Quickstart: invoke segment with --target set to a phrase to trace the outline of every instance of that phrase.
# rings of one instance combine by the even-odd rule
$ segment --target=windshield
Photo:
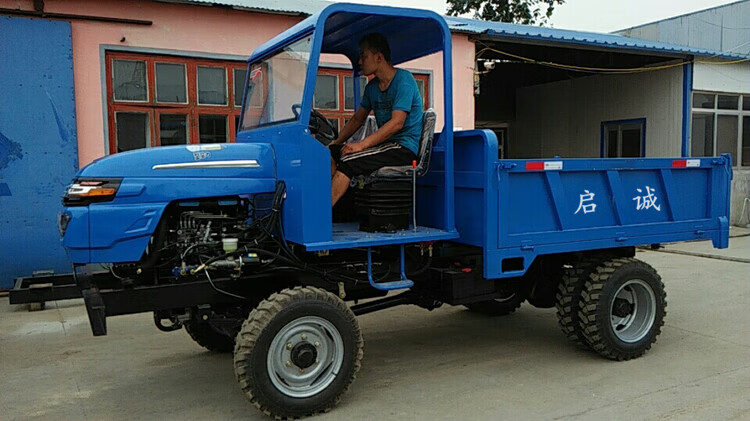
[[[312,44],[312,36],[308,36],[284,48],[274,55],[266,59],[251,65],[247,76],[245,107],[242,120],[241,130],[249,130],[259,127],[297,120],[302,100],[307,68]]]

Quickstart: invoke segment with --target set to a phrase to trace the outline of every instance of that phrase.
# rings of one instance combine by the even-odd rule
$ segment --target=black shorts
[[[330,145],[331,155],[337,166],[337,170],[343,173],[350,179],[359,175],[367,175],[383,167],[390,166],[396,166],[411,165],[417,156],[410,150],[394,142],[385,142],[381,144],[356,153],[341,157],[341,150],[344,145]]]

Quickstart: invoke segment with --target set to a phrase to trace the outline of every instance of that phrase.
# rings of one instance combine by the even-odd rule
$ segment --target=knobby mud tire
[[[247,399],[256,407],[267,415],[276,419],[295,419],[329,411],[337,405],[350,386],[361,366],[364,343],[355,315],[345,303],[332,293],[313,287],[296,287],[292,289],[285,289],[262,301],[249,315],[237,336],[234,354],[234,365],[236,377]],[[311,396],[301,398],[288,396],[272,383],[268,354],[275,337],[287,326],[306,317],[320,317],[335,327],[343,342],[343,362],[334,380],[322,390]]]

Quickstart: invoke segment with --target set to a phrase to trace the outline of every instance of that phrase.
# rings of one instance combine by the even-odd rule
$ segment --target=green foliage
[[[490,21],[498,21],[512,23],[517,23],[542,26],[546,24],[554,11],[556,5],[561,5],[566,0],[447,0],[448,10],[448,15],[455,16],[463,15],[471,13],[473,18]]]

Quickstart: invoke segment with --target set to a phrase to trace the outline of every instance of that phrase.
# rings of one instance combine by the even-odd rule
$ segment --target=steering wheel
[[[324,116],[319,112],[313,109],[311,111],[309,128],[311,132],[322,144],[326,146],[333,141],[338,138],[338,129]]]
[[[312,135],[319,141],[326,146],[338,137],[338,129],[324,116],[319,112],[313,109],[312,108],[310,118],[309,129]],[[296,120],[299,119],[301,107],[301,104],[293,104],[291,108]]]

